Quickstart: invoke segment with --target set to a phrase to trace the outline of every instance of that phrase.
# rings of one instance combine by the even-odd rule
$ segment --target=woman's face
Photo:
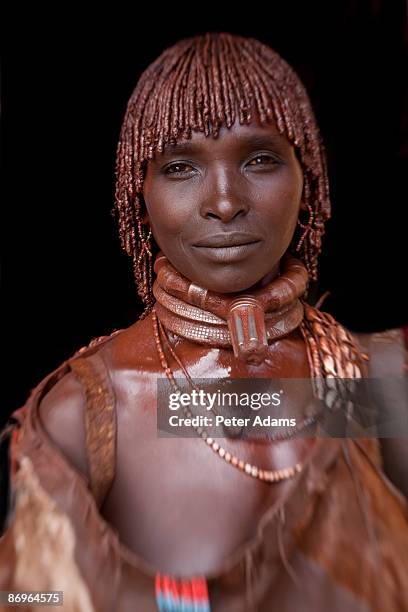
[[[148,163],[143,194],[153,235],[160,248],[176,269],[193,282],[210,290],[223,293],[236,292],[252,288],[263,280],[262,284],[277,274],[280,260],[290,244],[296,226],[302,194],[303,176],[294,149],[274,124],[262,125],[258,123],[243,126],[237,122],[229,129],[222,127],[218,138],[206,137],[202,132],[194,132],[191,139],[180,141],[174,146],[169,146]]]

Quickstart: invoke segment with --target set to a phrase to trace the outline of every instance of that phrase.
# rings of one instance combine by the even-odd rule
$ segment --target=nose
[[[204,219],[215,218],[220,220],[224,223],[227,223],[239,215],[246,215],[249,209],[249,202],[242,192],[239,192],[239,181],[226,172],[221,171],[210,179],[208,187],[208,197],[203,200],[200,207],[200,214]]]

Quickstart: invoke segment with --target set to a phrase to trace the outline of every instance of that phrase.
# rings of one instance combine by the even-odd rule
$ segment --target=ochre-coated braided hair
[[[145,208],[142,192],[147,163],[167,146],[191,137],[192,131],[201,131],[207,136],[217,137],[221,126],[230,128],[238,117],[240,124],[250,124],[256,114],[262,125],[274,120],[277,128],[294,146],[304,174],[303,200],[305,207],[306,220],[300,221],[291,244],[291,250],[297,251],[307,267],[311,280],[317,280],[317,263],[325,221],[330,217],[330,201],[324,149],[307,93],[295,72],[275,51],[257,40],[224,33],[209,33],[182,40],[162,53],[142,74],[129,100],[118,143],[116,170],[116,205],[122,247],[132,258],[138,292],[145,306],[142,318],[151,310],[154,302],[152,291],[152,252],[158,248],[142,224]]]

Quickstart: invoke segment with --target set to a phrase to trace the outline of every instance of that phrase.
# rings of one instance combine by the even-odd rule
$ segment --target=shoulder
[[[118,334],[107,344],[101,348],[101,353],[110,371],[113,372],[119,370],[130,370],[134,372],[147,373],[154,373],[158,371],[160,365],[158,357],[153,328],[153,318],[151,313],[143,319],[136,322],[128,328],[122,331]]]
[[[159,370],[152,325],[151,314],[144,319],[136,322],[128,328],[102,338],[93,340],[88,347],[81,348],[75,355],[76,360],[96,353],[100,356],[105,367],[116,398],[120,398],[125,387],[131,385],[132,393],[137,393],[146,380],[146,375],[153,374]],[[54,444],[58,447],[73,466],[88,479],[89,469],[86,442],[85,412],[87,407],[87,390],[76,372],[71,370],[50,388],[39,404],[39,413],[42,425]]]
[[[397,376],[401,376],[407,373],[408,356],[407,343],[408,328],[395,328],[373,333],[352,333],[358,343],[369,356],[369,368],[371,377]]]

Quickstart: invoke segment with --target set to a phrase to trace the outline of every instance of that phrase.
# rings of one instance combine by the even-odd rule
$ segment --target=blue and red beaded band
[[[190,579],[177,579],[170,575],[156,573],[155,588],[156,600],[159,612],[210,612],[210,606],[206,579],[202,577],[198,577]]]

